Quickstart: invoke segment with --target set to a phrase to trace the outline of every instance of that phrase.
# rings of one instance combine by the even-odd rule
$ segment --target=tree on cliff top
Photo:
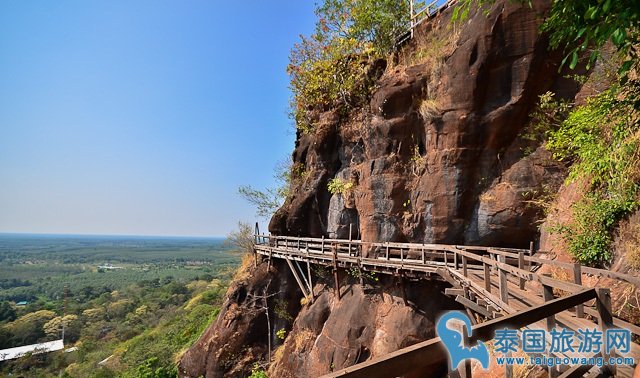
[[[293,94],[291,102],[291,116],[297,128],[307,133],[313,129],[317,112],[333,108],[344,114],[350,109],[359,105],[368,97],[373,82],[370,78],[370,62],[376,58],[382,57],[392,51],[397,36],[406,30],[409,20],[409,11],[407,2],[394,0],[325,0],[315,11],[318,18],[315,31],[310,37],[301,36],[301,41],[295,45],[291,52],[287,71],[291,77],[290,88]]]

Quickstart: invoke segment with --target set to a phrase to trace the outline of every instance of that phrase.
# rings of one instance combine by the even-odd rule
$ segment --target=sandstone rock
[[[540,94],[552,89],[568,97],[575,95],[578,87],[557,72],[560,55],[547,52],[547,38],[539,34],[540,14],[548,8],[547,1],[534,1],[531,8],[507,1],[497,1],[487,15],[473,16],[462,26],[454,48],[441,67],[426,63],[389,70],[379,81],[370,103],[368,115],[359,111],[342,120],[331,112],[320,115],[320,121],[313,134],[298,136],[293,157],[295,162],[304,165],[316,178],[307,190],[294,190],[294,196],[278,212],[270,224],[270,232],[283,235],[326,236],[344,235],[348,225],[357,223],[361,239],[371,241],[399,241],[488,244],[523,247],[536,238],[540,213],[525,206],[524,194],[549,182],[555,184],[564,177],[564,171],[546,158],[538,161],[536,154],[526,158],[518,136],[526,126]],[[354,206],[346,206],[327,192],[327,181],[345,172],[354,173],[358,181],[353,192]],[[427,29],[447,28],[450,13],[446,12]],[[421,112],[421,103],[427,100],[433,102],[432,108]]]

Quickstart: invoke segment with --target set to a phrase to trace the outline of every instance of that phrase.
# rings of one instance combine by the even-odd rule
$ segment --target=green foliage
[[[374,82],[370,71],[371,61],[388,53],[392,50],[396,38],[406,27],[409,15],[407,2],[388,0],[379,1],[369,0],[326,0],[315,9],[318,20],[315,33],[308,37],[302,36],[300,42],[293,47],[290,56],[290,63],[287,70],[291,78],[290,87],[293,93],[291,108],[291,115],[298,129],[308,133],[314,128],[315,118],[318,112],[334,107],[343,115],[352,108],[362,104],[368,97]]]
[[[240,252],[246,254],[252,254],[255,240],[254,231],[253,227],[247,223],[243,222],[238,222],[238,226],[237,230],[233,230],[228,234],[226,242],[231,245],[235,248]]]
[[[137,369],[136,376],[138,378],[171,378],[176,377],[177,373],[176,368],[168,368],[159,366],[159,359],[156,357],[151,357],[143,362]]]
[[[0,322],[7,321],[12,321],[16,319],[16,313],[12,306],[11,306],[9,302],[5,301],[1,301],[3,302],[0,302]]]
[[[344,194],[353,189],[354,183],[350,181],[345,181],[339,178],[334,178],[329,181],[327,186],[328,190],[332,194]]]
[[[274,313],[280,318],[286,321],[291,322],[293,321],[293,317],[291,315],[288,311],[287,306],[288,308],[287,302],[286,300],[280,299],[276,299],[274,302]]]
[[[274,213],[282,204],[283,200],[282,193],[276,188],[268,188],[265,190],[258,190],[249,185],[243,185],[238,188],[239,194],[249,202],[256,207],[256,212],[259,217],[267,217]]]
[[[347,269],[347,273],[351,276],[357,279],[363,278],[364,279],[369,280],[373,282],[377,282],[379,281],[379,277],[377,276],[375,272],[368,271],[357,269],[359,268],[353,267],[355,268],[351,268]]]
[[[149,240],[143,239],[111,240],[48,239],[40,241],[29,238],[17,240],[5,237],[0,247],[0,274],[9,280],[20,275],[28,277],[32,285],[0,289],[0,295],[17,295],[16,290],[21,290],[23,295],[35,297],[27,306],[15,308],[17,320],[0,324],[0,348],[7,348],[34,342],[42,342],[58,336],[64,322],[66,343],[77,340],[78,352],[69,354],[42,354],[29,359],[4,362],[0,368],[0,376],[18,372],[26,376],[41,377],[57,376],[63,370],[68,377],[130,377],[149,376],[153,377],[176,376],[175,357],[177,353],[192,344],[218,313],[230,274],[229,268],[238,265],[239,257],[229,252],[220,240],[182,240],[167,239]],[[117,264],[126,268],[96,273],[96,263],[78,263],[78,261],[91,261],[95,252],[99,263],[105,263],[104,256],[110,255],[114,264],[119,260],[141,262],[140,266],[131,263]],[[69,295],[64,318],[62,311],[64,284],[69,286]],[[97,363],[112,355],[112,363],[96,369]],[[158,361],[149,361],[150,357],[157,357]],[[173,257],[168,258],[171,249]]]
[[[638,28],[640,21],[640,1],[636,0],[555,0],[550,13],[543,26],[543,31],[550,31],[552,47],[564,47],[569,54],[564,58],[569,64],[570,68],[575,68],[582,53],[593,48],[589,60],[589,64],[593,64],[600,54],[600,50],[606,42],[611,41],[621,53],[630,58],[621,67],[621,73],[626,73],[637,58],[637,51],[635,45],[638,40]]]
[[[583,179],[588,181],[589,185],[586,196],[573,207],[574,220],[571,224],[559,226],[557,229],[567,241],[571,251],[580,262],[595,264],[602,264],[610,259],[611,232],[621,218],[638,208],[640,169],[638,115],[631,102],[624,99],[624,95],[615,87],[589,100],[586,105],[574,109],[565,121],[556,129],[548,132],[547,148],[552,151],[555,158],[572,163],[569,173],[569,180]]]
[[[249,378],[268,378],[268,376],[265,370],[260,367],[260,365],[256,363],[253,367],[251,373],[251,375],[249,375]]]
[[[270,217],[283,203],[289,196],[291,187],[308,176],[308,172],[305,169],[304,165],[300,163],[292,164],[290,160],[286,160],[277,164],[274,170],[274,178],[277,184],[276,186],[262,190],[255,189],[249,185],[240,186],[238,189],[239,194],[256,207],[256,214],[260,217]]]
[[[277,339],[284,340],[286,338],[287,332],[284,328],[277,330],[276,332],[276,336],[279,338]]]

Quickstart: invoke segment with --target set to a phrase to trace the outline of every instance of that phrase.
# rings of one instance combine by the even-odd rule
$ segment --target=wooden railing
[[[544,252],[535,252],[532,245],[527,249],[503,248],[476,246],[387,242],[365,242],[358,240],[279,236],[255,234],[256,260],[258,255],[268,256],[270,265],[273,258],[286,259],[304,295],[314,300],[313,285],[310,264],[319,264],[333,268],[336,294],[340,298],[339,270],[347,268],[391,274],[402,278],[408,276],[433,276],[447,281],[453,286],[444,293],[451,295],[469,310],[487,318],[524,319],[526,325],[546,319],[543,325],[550,329],[558,322],[572,329],[591,324],[590,318],[597,319],[601,328],[618,327],[628,329],[635,335],[640,335],[640,327],[613,316],[611,310],[611,300],[607,288],[590,289],[582,286],[582,275],[593,275],[599,278],[608,278],[635,285],[639,284],[638,278],[626,274],[538,257],[551,254]],[[569,282],[536,273],[541,266],[550,266],[567,271],[573,279]],[[361,371],[353,367],[331,376],[363,376],[370,373],[366,364]],[[415,350],[431,350],[433,342],[424,342],[421,347],[409,347],[406,352],[410,354]],[[307,263],[306,275],[298,262]],[[522,318],[522,313],[534,315]],[[597,297],[595,304],[587,303]],[[572,309],[570,313],[561,313],[568,309]],[[396,363],[388,362],[394,369]]]
[[[407,31],[396,38],[396,45],[400,45],[413,37],[415,28],[424,21],[433,17],[456,2],[456,0],[434,0],[428,3],[420,1],[409,0],[410,13],[409,22],[407,26]]]

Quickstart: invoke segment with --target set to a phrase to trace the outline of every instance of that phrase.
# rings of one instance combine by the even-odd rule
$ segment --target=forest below
[[[0,245],[0,349],[61,339],[63,326],[65,351],[31,355],[0,363],[0,375],[39,377],[59,376],[72,377],[167,377],[176,375],[175,362],[181,351],[191,345],[217,314],[227,286],[241,258],[224,239],[62,236],[3,234]]]

